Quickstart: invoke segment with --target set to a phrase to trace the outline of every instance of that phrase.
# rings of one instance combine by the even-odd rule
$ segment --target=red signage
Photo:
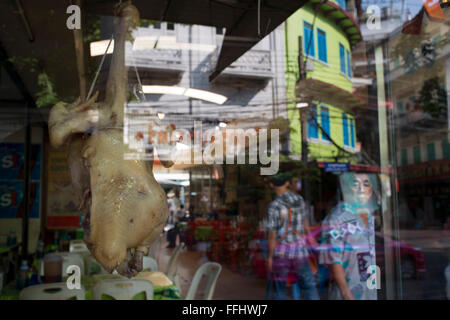
[[[443,11],[440,5],[440,1],[438,0],[423,0],[424,6],[428,16],[430,19],[434,19],[441,20],[445,21],[445,16]]]
[[[404,166],[398,168],[398,175],[401,182],[407,183],[411,183],[430,182],[438,180],[450,179],[450,158],[440,160],[430,161],[422,163]]]

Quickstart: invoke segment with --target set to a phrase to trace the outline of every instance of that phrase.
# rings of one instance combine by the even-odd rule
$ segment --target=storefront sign
[[[328,172],[345,172],[349,171],[349,163],[325,163],[325,171]]]
[[[66,228],[70,227],[79,228],[79,213],[77,209],[77,205],[78,201],[74,190],[71,183],[70,173],[67,162],[67,154],[68,153],[51,149],[50,148],[48,158],[48,182],[47,205],[47,228]]]
[[[0,176],[2,180],[24,180],[24,143],[0,143]],[[31,180],[40,180],[41,162],[41,149],[40,145],[32,145],[31,150],[31,165],[32,169]]]
[[[399,167],[398,173],[400,181],[408,183],[427,182],[431,182],[435,180],[444,180],[450,178],[450,157],[445,159],[425,162],[423,163]]]
[[[438,20],[445,21],[445,16],[443,11],[440,5],[440,1],[438,0],[423,0],[424,7],[426,11],[429,18]]]
[[[22,218],[25,209],[23,201],[24,181],[24,143],[0,143],[0,218],[7,219],[11,219]],[[29,218],[39,218],[40,206],[40,190],[41,154],[41,146],[36,144],[31,146],[31,152],[30,156],[31,164],[31,175],[29,213]]]
[[[24,182],[19,180],[11,180],[9,181],[4,181],[0,182],[0,218],[5,219],[11,219],[22,218],[24,210],[23,196]],[[30,186],[30,207],[29,218],[39,218],[40,192],[40,186],[39,182],[32,182]]]

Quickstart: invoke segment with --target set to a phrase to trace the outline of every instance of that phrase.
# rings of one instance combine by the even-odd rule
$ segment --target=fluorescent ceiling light
[[[147,94],[166,94],[179,95],[183,95],[186,90],[186,88],[174,86],[168,86],[148,85],[144,85],[143,87],[142,85],[143,92]]]
[[[157,180],[159,179],[164,180],[189,180],[189,173],[160,173],[156,172],[154,175],[155,179]]]
[[[144,93],[149,94],[161,94],[184,95],[193,98],[210,102],[215,103],[220,105],[227,101],[227,97],[207,91],[203,90],[173,86],[144,85],[142,88]]]
[[[93,56],[97,56],[104,55],[107,47],[110,40],[101,40],[99,41],[91,42],[90,45],[90,55]],[[114,45],[114,40],[112,40],[110,46],[109,46],[107,54],[111,54],[113,53]]]
[[[200,51],[211,52],[215,50],[217,46],[215,45],[202,44],[190,43],[181,43],[177,42],[175,36],[162,36],[158,37],[152,36],[139,36],[135,38],[133,45],[133,51],[145,50],[162,49],[188,50]]]
[[[160,112],[157,113],[159,119],[161,120],[164,119],[165,115],[164,113]]]
[[[310,105],[306,102],[300,102],[302,103],[297,103],[296,107],[299,108],[309,107],[307,106]]]
[[[132,50],[135,51],[147,50],[162,49],[189,50],[194,51],[213,52],[218,47],[215,45],[202,44],[192,43],[180,43],[176,41],[176,37],[172,36],[163,36],[159,37],[149,36],[139,36],[134,39]],[[98,41],[90,42],[90,56],[100,56],[104,54],[110,40],[102,40]],[[112,54],[114,50],[114,40],[112,40],[109,48],[107,54]]]
[[[220,105],[224,103],[227,99],[225,96],[217,94],[207,91],[189,88],[188,88],[185,93],[185,97],[186,96],[193,98],[207,101],[215,103]]]

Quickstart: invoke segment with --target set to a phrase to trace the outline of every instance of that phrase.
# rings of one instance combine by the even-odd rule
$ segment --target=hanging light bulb
[[[165,118],[165,113],[159,112],[157,114],[159,119],[161,120]]]

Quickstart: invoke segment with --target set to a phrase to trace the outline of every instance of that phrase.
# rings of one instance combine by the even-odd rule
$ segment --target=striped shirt
[[[303,238],[299,234],[304,235],[304,219],[306,216],[306,208],[302,197],[289,191],[281,195],[278,195],[269,205],[267,209],[267,229],[277,231],[277,245],[274,252],[275,256],[284,256],[290,258],[299,258],[304,257],[307,253],[306,245]],[[289,209],[291,209],[291,222],[289,225]]]

